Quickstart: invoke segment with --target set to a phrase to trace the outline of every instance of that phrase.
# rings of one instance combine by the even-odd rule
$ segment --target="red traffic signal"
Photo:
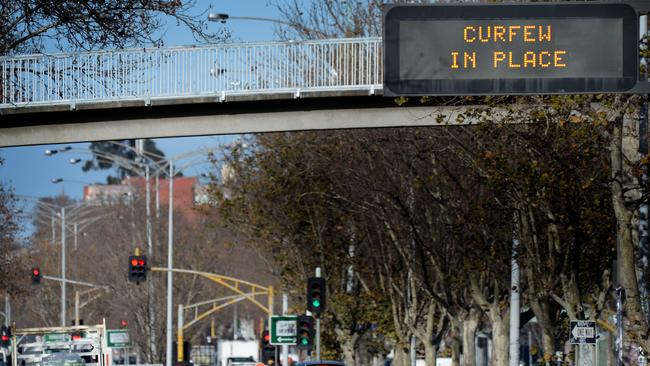
[[[137,284],[146,280],[147,272],[147,260],[146,256],[141,256],[129,256],[128,276],[128,280]]]
[[[120,323],[121,328],[126,328],[127,326],[128,325],[126,320],[121,320]]]
[[[0,326],[0,346],[5,347],[6,347],[10,346],[11,330],[11,328],[5,326],[5,325],[1,325],[3,326]]]
[[[32,283],[36,284],[40,283],[42,276],[42,274],[39,267],[33,267],[31,271],[31,273]]]

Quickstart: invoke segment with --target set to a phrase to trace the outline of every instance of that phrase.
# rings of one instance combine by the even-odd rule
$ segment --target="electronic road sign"
[[[393,5],[384,10],[384,95],[454,95],[599,93],[622,93],[630,91],[639,80],[638,11],[626,2],[573,2],[569,3],[415,5]]]

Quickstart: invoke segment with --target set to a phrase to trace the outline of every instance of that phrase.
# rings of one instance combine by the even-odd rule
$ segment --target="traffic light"
[[[33,267],[31,271],[31,276],[33,285],[34,284],[39,284],[41,280],[42,276],[42,274],[39,267]]]
[[[276,352],[275,346],[270,344],[270,335],[268,330],[264,330],[262,335],[261,344],[261,357],[260,361],[263,363],[268,365],[270,360],[275,361],[275,350]]]
[[[9,347],[10,345],[11,332],[9,328],[4,325],[3,325],[1,326],[0,327],[0,346],[5,347]]]
[[[297,326],[298,336],[297,345],[298,349],[312,349],[314,342],[314,333],[315,335],[314,326],[314,317],[305,315],[301,315],[297,317]]]
[[[146,256],[141,256],[138,255],[134,256],[129,256],[129,265],[128,280],[137,284],[146,280],[147,272],[147,261]]]
[[[307,287],[307,309],[311,312],[315,314],[319,314],[325,311],[326,305],[326,283],[324,278],[318,277],[308,278]]]

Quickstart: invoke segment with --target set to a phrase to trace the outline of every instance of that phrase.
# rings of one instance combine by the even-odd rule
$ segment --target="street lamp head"
[[[65,146],[59,149],[62,152],[68,151],[72,149],[72,147],[70,146]]]
[[[74,158],[69,160],[70,164],[76,164],[82,161],[81,160],[80,158],[79,158]]]
[[[211,21],[218,21],[222,23],[227,23],[225,22],[229,19],[229,15],[224,13],[210,13],[208,16],[208,20]]]
[[[55,184],[63,182],[63,179],[61,178],[54,178],[50,181]]]
[[[57,153],[59,151],[55,149],[46,149],[48,150],[44,150],[46,151],[44,152],[46,156],[51,156]]]

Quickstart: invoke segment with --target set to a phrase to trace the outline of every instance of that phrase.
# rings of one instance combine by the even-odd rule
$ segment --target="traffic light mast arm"
[[[218,302],[241,298],[244,296],[240,295],[231,295],[229,296],[221,297],[209,300],[203,301],[188,305],[184,305],[184,309],[189,309],[196,308],[200,306],[213,304]],[[266,292],[258,292],[254,293],[247,293],[246,295],[250,296],[253,295],[260,295],[268,293]]]
[[[250,282],[226,276],[200,271],[181,269],[170,269],[162,267],[153,267],[149,269],[153,272],[165,272],[169,271],[179,273],[184,273],[198,275],[202,276],[231,290],[237,294],[244,297],[271,316],[273,312],[273,286],[266,287]],[[266,306],[259,302],[255,297],[264,294],[268,294],[268,305]],[[247,286],[250,288],[250,292],[244,292],[239,288]]]
[[[203,319],[209,315],[214,313],[228,306],[242,301],[246,299],[246,298],[242,296],[238,296],[238,297],[230,300],[225,303],[221,304],[210,309],[199,315],[192,320],[185,324],[182,329],[184,331],[197,322]]]
[[[49,276],[42,275],[41,278],[44,279],[73,284],[90,287],[100,289],[109,289],[109,286],[103,285],[99,285],[81,281],[72,280]]]
[[[94,287],[83,291],[77,292],[79,297],[83,296],[84,295],[89,295],[96,291],[107,290],[109,290],[109,287],[103,286],[101,287]],[[102,295],[100,293],[96,293],[88,298],[88,300],[84,302],[79,305],[79,309],[84,307]]]

